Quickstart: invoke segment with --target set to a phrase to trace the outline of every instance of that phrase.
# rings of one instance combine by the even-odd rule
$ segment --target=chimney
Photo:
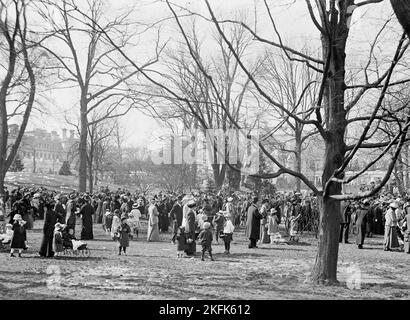
[[[63,128],[65,129],[62,129],[62,136],[63,140],[66,140],[67,136],[67,129]]]
[[[75,130],[70,130],[70,138],[73,139],[74,139],[74,136]]]

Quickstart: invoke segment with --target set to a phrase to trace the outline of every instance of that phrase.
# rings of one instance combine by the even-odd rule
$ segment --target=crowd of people
[[[48,190],[44,188],[28,188],[18,187],[0,198],[0,239],[2,244],[10,244],[10,255],[14,257],[15,251],[20,256],[28,247],[26,230],[31,230],[36,219],[44,220],[42,240],[38,254],[42,257],[60,256],[66,246],[71,248],[81,246],[85,241],[94,239],[93,228],[97,224],[102,226],[107,236],[118,243],[118,255],[125,255],[132,239],[139,237],[142,227],[142,218],[146,222],[147,242],[160,241],[160,233],[171,233],[170,238],[171,242],[176,245],[178,257],[195,255],[197,242],[202,246],[202,260],[207,252],[212,261],[212,243],[224,242],[225,254],[230,254],[234,233],[242,229],[249,240],[248,249],[254,249],[260,242],[269,244],[297,242],[304,232],[309,231],[317,235],[319,222],[319,211],[316,197],[295,192],[289,193],[276,193],[260,197],[251,193],[230,193],[221,191],[217,193],[201,192],[180,195],[160,192],[154,195],[132,193],[123,189],[112,191],[106,187],[93,194],[76,192],[64,193]],[[398,250],[410,253],[409,245],[410,199],[393,198],[391,193],[374,198],[357,201],[345,201],[341,203],[340,242],[349,243],[349,236],[355,236],[358,248],[363,249],[365,238],[378,234],[384,234],[384,250]],[[76,230],[77,219],[81,219],[81,230]],[[278,228],[282,224],[285,228]],[[79,233],[79,239],[75,236]]]

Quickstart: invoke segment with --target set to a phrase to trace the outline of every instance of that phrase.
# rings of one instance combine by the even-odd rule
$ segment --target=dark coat
[[[66,208],[65,210],[62,204],[63,203],[56,203],[54,210],[55,211],[56,211],[59,216],[62,216],[64,221],[65,221],[66,215]]]
[[[54,254],[53,248],[54,232],[54,227],[57,222],[64,223],[63,217],[59,215],[52,209],[46,209],[45,218],[43,229],[43,235],[42,242],[40,248],[39,254],[44,257],[52,257]]]
[[[260,220],[264,217],[260,214],[258,209],[255,204],[252,204],[248,209],[247,216],[247,220],[246,231],[245,235],[250,239],[254,239],[259,240],[260,238]]]
[[[184,251],[186,248],[186,235],[183,233],[181,233],[179,232],[176,237],[177,241],[177,250],[180,251]]]
[[[119,235],[119,246],[124,247],[129,247],[129,236],[131,232],[131,229],[128,224],[124,223],[125,224],[122,224],[118,227],[117,232]]]
[[[170,216],[172,219],[176,219],[177,223],[177,227],[180,227],[182,224],[183,215],[183,211],[182,206],[177,203],[175,203],[170,212]]]
[[[193,234],[191,233],[195,234],[196,226],[196,219],[194,211],[190,209],[188,213],[187,214],[187,224],[186,233]]]
[[[355,223],[357,228],[357,233],[356,244],[359,245],[363,245],[366,233],[366,229],[367,219],[368,209],[363,207],[356,211]]]
[[[63,216],[59,214],[55,211],[51,209],[47,209],[45,216],[45,219],[43,229],[43,233],[44,235],[49,237],[53,237],[55,224],[58,222],[63,224],[64,223],[65,223]]]
[[[9,246],[13,249],[23,249],[27,246],[25,246],[26,236],[26,228],[25,226],[20,224],[19,222],[15,221],[12,228],[13,232],[13,236],[11,242],[11,246]]]
[[[92,225],[93,227],[93,222],[92,218],[95,212],[93,206],[89,203],[87,203],[82,206],[80,210],[80,214],[82,215],[82,223],[81,240],[92,240],[93,238],[93,230]]]
[[[199,238],[200,242],[203,247],[210,248],[212,243],[212,237],[213,239],[212,232],[210,229],[205,229],[201,231],[198,238]]]

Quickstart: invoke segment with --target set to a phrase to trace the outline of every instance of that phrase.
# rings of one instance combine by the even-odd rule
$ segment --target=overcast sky
[[[272,12],[285,43],[289,44],[295,47],[307,42],[312,46],[317,46],[318,33],[310,19],[306,7],[305,1],[299,0],[291,6],[284,5],[292,1],[272,0]],[[356,11],[353,19],[351,44],[350,49],[351,58],[357,62],[367,57],[362,54],[363,48],[368,47],[374,35],[385,19],[391,12],[389,1],[384,1],[384,3],[370,6]],[[36,114],[28,127],[41,127],[50,131],[56,129],[60,133],[62,127],[70,128],[63,123],[64,115],[78,112],[78,90],[60,90],[51,92],[50,98],[57,103],[48,105],[48,115],[42,115]],[[239,13],[246,13],[252,22],[255,11],[257,15],[257,30],[262,36],[276,40],[273,36],[273,29],[266,15],[263,0],[209,0],[218,17],[232,18]],[[159,128],[159,122],[133,109],[127,116],[121,119],[121,124],[125,131],[126,143],[131,146],[145,145],[150,144]],[[124,9],[134,7],[135,11],[133,17],[147,23],[157,21],[162,18],[170,16],[170,11],[164,3],[145,0],[109,0],[107,10],[107,15],[114,15]],[[201,13],[208,16],[204,0],[173,0],[178,4],[186,7],[190,10]],[[170,20],[164,24],[162,39],[170,38],[172,43],[176,29],[174,21]],[[204,23],[200,25],[205,35],[212,33],[214,27],[210,24]],[[140,43],[143,47],[144,40]],[[387,48],[380,48],[381,51]]]

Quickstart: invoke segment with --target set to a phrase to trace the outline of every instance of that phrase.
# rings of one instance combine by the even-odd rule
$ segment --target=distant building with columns
[[[78,143],[78,138],[75,137],[75,131],[73,130],[62,129],[62,134],[61,136],[55,131],[48,132],[46,129],[37,128],[30,131],[26,131],[19,148],[18,153],[24,163],[24,172],[58,174],[59,171],[64,161],[69,161],[71,165],[76,160],[75,151],[76,146]],[[10,141],[13,141],[16,137],[19,129],[18,125],[10,125],[9,130]]]

